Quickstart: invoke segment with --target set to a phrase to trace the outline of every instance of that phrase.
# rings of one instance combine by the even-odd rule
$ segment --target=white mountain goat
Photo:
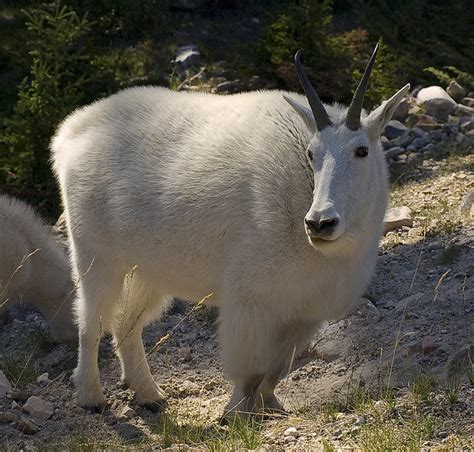
[[[66,254],[54,240],[47,226],[36,214],[31,207],[20,201],[5,195],[0,195],[0,312],[17,302],[32,306],[43,314],[49,324],[52,337],[59,342],[77,342],[78,336],[77,326],[73,322],[72,304],[71,293],[74,288],[70,273],[70,268]]]
[[[280,374],[292,358],[307,343],[319,323],[345,314],[366,288],[374,270],[388,191],[386,163],[378,142],[381,132],[408,89],[407,85],[368,116],[361,118],[362,102],[376,54],[375,49],[349,108],[323,105],[305,75],[297,52],[295,62],[306,96],[280,91],[264,91],[222,96],[199,93],[177,93],[164,88],[148,87],[129,89],[74,112],[62,124],[52,142],[54,170],[60,185],[70,237],[74,272],[79,281],[77,304],[80,343],[78,364],[74,376],[80,406],[101,410],[105,403],[97,363],[99,339],[104,331],[113,332],[122,368],[122,379],[134,390],[137,403],[150,407],[159,404],[165,396],[150,374],[141,337],[143,326],[159,315],[172,295],[194,301],[212,292],[220,307],[220,336],[225,370],[236,385],[226,413],[282,409],[273,392]],[[124,276],[136,265],[131,285],[124,290]]]

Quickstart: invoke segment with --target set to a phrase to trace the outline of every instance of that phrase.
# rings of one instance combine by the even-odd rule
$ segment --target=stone
[[[33,416],[45,421],[49,419],[54,413],[54,407],[48,402],[47,402],[38,396],[31,396],[27,401],[23,407],[22,411]]]
[[[406,151],[410,153],[416,152],[419,147],[418,147],[413,144],[411,144],[406,147]]]
[[[454,139],[455,137],[455,141],[461,144],[465,142],[467,140],[465,135],[463,133],[459,132],[460,133],[455,134]]]
[[[216,86],[215,91],[217,93],[224,93],[228,92],[229,93],[236,92],[239,86],[240,81],[239,80],[235,80],[233,81],[227,81],[220,83]]]
[[[459,211],[462,214],[470,214],[470,216],[474,216],[473,208],[474,206],[474,190],[470,190],[469,192],[464,195],[462,200],[460,204]]]
[[[429,143],[421,149],[422,152],[427,153],[431,152],[435,150],[435,145],[433,143]]]
[[[388,232],[399,228],[403,226],[412,227],[413,225],[413,221],[411,217],[411,213],[410,209],[406,206],[401,206],[388,209],[385,214],[384,221],[384,235]]]
[[[374,405],[375,410],[379,413],[381,413],[387,410],[387,404],[386,402],[382,400],[379,400],[375,402]]]
[[[448,94],[444,89],[438,86],[429,86],[431,87],[424,88],[419,91],[416,99],[417,105],[424,105],[425,107],[426,114],[434,117],[438,119],[447,119],[449,114],[453,113],[457,108],[457,104]]]
[[[468,97],[464,97],[460,102],[460,103],[469,107],[474,107],[474,98]]]
[[[464,121],[460,126],[460,128],[461,132],[466,133],[466,132],[474,129],[474,119],[470,119],[472,120]]]
[[[299,436],[298,430],[294,427],[290,427],[286,429],[283,434],[285,437],[290,436],[292,436],[296,438]]]
[[[392,120],[390,121],[389,121],[383,133],[386,137],[390,140],[397,138],[405,133],[408,129],[408,128],[399,121],[397,120]]]
[[[10,412],[6,411],[8,412],[0,412],[0,423],[8,423],[12,422],[16,420],[16,417],[14,413]]]
[[[286,444],[288,444],[296,441],[296,437],[292,436],[293,435],[289,435],[284,438],[285,445]]]
[[[198,66],[200,63],[200,53],[196,45],[187,45],[178,48],[175,57],[174,63],[179,69],[183,70],[192,67]]]
[[[470,107],[465,105],[459,104],[458,107],[455,112],[456,115],[461,117],[464,116],[474,116],[474,107]]]
[[[180,386],[180,392],[185,394],[186,395],[197,395],[200,391],[200,386],[197,384],[189,380],[185,380]]]
[[[408,132],[416,139],[421,138],[425,138],[427,134],[427,132],[420,128],[415,126]]]
[[[407,98],[404,98],[400,103],[394,113],[392,117],[394,120],[403,121],[407,118],[408,114],[409,114],[410,104]]]
[[[184,347],[179,349],[178,354],[180,357],[184,362],[188,362],[192,360],[192,356],[191,349],[190,347]]]
[[[120,411],[119,416],[120,418],[125,419],[131,419],[135,417],[137,412],[128,406],[126,406]]]
[[[423,147],[427,144],[428,144],[428,140],[426,138],[422,137],[423,138],[415,138],[411,144],[413,146],[417,149],[419,149]]]
[[[466,91],[457,81],[453,80],[449,83],[449,84],[446,91],[447,91],[448,95],[458,102],[459,101],[466,95]]]
[[[402,147],[406,147],[413,141],[413,137],[408,133],[404,133],[404,134],[394,140],[395,141]]]
[[[3,371],[0,370],[0,397],[2,397],[13,390],[11,384],[3,372]]]
[[[42,374],[36,378],[36,382],[41,385],[45,385],[49,383],[50,383],[49,375],[48,373],[44,373]]]
[[[18,422],[17,429],[23,433],[30,435],[32,435],[38,432],[38,427],[30,420],[24,417],[21,417],[20,421]]]
[[[385,157],[388,161],[388,159],[393,159],[397,158],[400,154],[402,154],[406,152],[406,149],[398,146],[396,147],[391,148],[387,151],[385,151]]]
[[[431,116],[424,114],[418,114],[414,115],[410,115],[406,122],[407,126],[413,128],[417,127],[424,131],[428,131],[440,127],[437,120]]]

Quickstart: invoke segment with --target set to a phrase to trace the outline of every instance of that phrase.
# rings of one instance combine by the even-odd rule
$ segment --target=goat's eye
[[[366,157],[368,154],[368,148],[364,146],[361,146],[357,148],[355,152],[356,157]]]
[[[312,161],[313,159],[313,154],[311,150],[308,150],[308,154],[307,152],[309,160]]]

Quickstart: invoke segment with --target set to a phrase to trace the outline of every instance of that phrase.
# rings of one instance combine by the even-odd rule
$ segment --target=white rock
[[[295,438],[297,438],[299,435],[298,430],[294,427],[290,427],[285,430],[283,435],[286,437],[288,436],[292,436]]]
[[[29,414],[42,420],[48,420],[54,413],[54,407],[49,403],[44,400],[38,396],[31,396],[24,405],[22,409],[25,413]]]
[[[44,373],[42,374],[36,378],[36,382],[39,384],[49,383],[50,382],[49,378],[49,374],[48,373]]]
[[[10,383],[7,378],[1,370],[0,371],[0,397],[3,397],[4,395],[12,390],[12,387]]]
[[[296,441],[296,437],[295,437],[291,435],[287,436],[284,439],[285,444],[288,444]]]
[[[195,45],[187,45],[178,48],[176,54],[174,62],[177,66],[184,69],[190,67],[199,65],[200,61],[200,53],[198,47]]]
[[[413,227],[413,221],[411,217],[411,213],[410,209],[406,206],[401,206],[388,209],[385,214],[384,223],[384,235],[388,232],[404,226]]]
[[[421,89],[418,94],[416,100],[417,104],[425,106],[426,114],[434,117],[438,119],[445,119],[452,113],[457,110],[457,104],[448,94],[444,89],[438,86],[432,86]]]

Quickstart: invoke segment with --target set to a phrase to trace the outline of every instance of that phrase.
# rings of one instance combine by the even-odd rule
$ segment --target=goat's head
[[[310,109],[290,97],[283,96],[303,119],[313,136],[306,150],[307,157],[314,174],[314,188],[312,204],[304,219],[304,226],[310,242],[313,246],[318,247],[334,242],[346,233],[354,238],[363,226],[363,219],[367,217],[373,209],[381,183],[386,184],[383,158],[379,144],[379,137],[402,99],[409,89],[409,85],[405,86],[392,97],[366,117],[361,117],[363,100],[377,51],[377,46],[371,57],[344,118],[333,122],[308,79],[301,64],[299,50],[295,56],[295,66],[309,103]]]

